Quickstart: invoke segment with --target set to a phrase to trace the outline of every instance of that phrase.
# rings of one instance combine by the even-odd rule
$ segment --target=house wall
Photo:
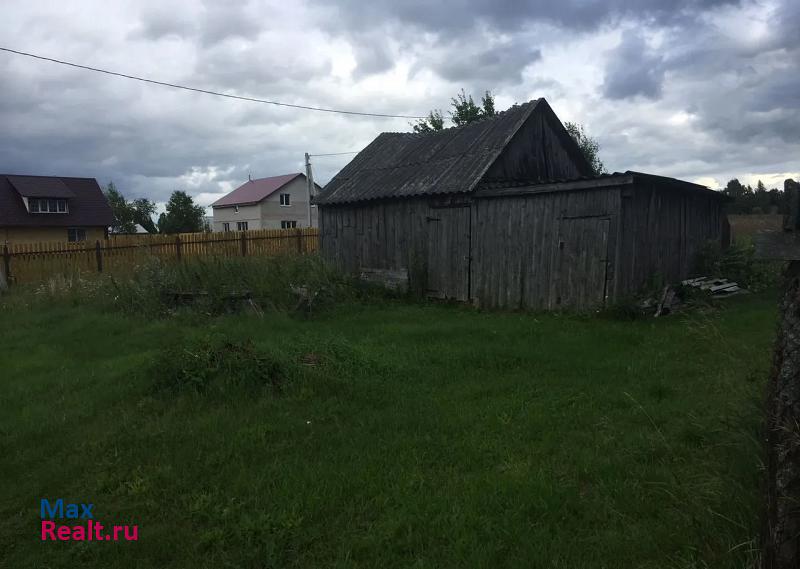
[[[259,203],[254,205],[241,205],[237,214],[235,207],[219,207],[213,208],[213,232],[219,232],[223,231],[223,223],[229,222],[231,231],[237,231],[237,222],[247,221],[248,225],[248,229],[261,229],[261,207]]]
[[[0,244],[38,243],[49,242],[67,242],[68,238],[67,227],[6,227],[0,229]],[[105,239],[105,227],[86,227],[76,226],[86,230],[87,243]]]
[[[281,221],[296,221],[298,227],[308,227],[308,211],[307,186],[305,177],[298,177],[257,204],[240,206],[237,214],[234,207],[221,207],[213,208],[213,231],[218,232],[223,231],[223,223],[230,222],[230,230],[235,231],[237,227],[236,223],[242,221],[248,221],[248,229],[281,229]],[[280,197],[282,193],[290,193],[290,206],[280,206]],[[317,227],[317,221],[318,217],[317,206],[312,206],[312,227]]]
[[[297,227],[309,227],[308,220],[308,189],[305,177],[299,176],[261,202],[261,210],[262,228],[275,229],[281,229],[281,221],[297,221]],[[284,206],[280,205],[280,193],[290,193],[290,206]],[[312,222],[311,227],[317,227],[317,206],[312,206]]]

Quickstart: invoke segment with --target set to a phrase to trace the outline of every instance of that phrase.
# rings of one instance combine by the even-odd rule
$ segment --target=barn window
[[[281,195],[280,193],[280,205],[283,206],[289,206],[291,205],[290,200],[290,194],[286,193],[282,193]]]

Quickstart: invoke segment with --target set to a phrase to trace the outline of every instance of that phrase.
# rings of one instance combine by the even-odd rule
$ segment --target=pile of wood
[[[663,316],[679,311],[684,305],[685,295],[680,294],[679,288],[668,284],[661,290],[660,294],[644,299],[639,305],[639,309],[645,314],[651,314],[655,317]],[[685,280],[680,283],[683,287],[688,287],[707,292],[710,298],[715,299],[725,298],[738,294],[743,294],[749,292],[736,283],[723,278],[698,277]]]
[[[735,282],[723,278],[699,277],[698,278],[688,279],[681,282],[682,285],[696,288],[707,291],[714,298],[723,298],[739,294],[747,293],[748,291],[740,286]]]

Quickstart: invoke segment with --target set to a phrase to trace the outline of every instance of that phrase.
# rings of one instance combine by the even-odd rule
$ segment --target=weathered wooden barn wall
[[[641,181],[636,186],[623,189],[621,204],[622,227],[620,257],[620,269],[616,284],[618,296],[634,294],[653,281],[674,282],[687,277],[693,269],[698,250],[710,241],[721,243],[724,213],[722,201],[709,193],[683,191],[667,185]]]
[[[488,182],[499,180],[545,180],[572,179],[593,174],[581,157],[577,159],[571,152],[575,151],[574,141],[563,132],[563,128],[554,113],[549,108],[545,111],[532,115],[514,135],[500,155],[486,172],[482,179]]]
[[[472,295],[480,306],[531,309],[581,308],[602,303],[610,289],[606,279],[613,277],[619,220],[620,191],[618,186],[591,190],[529,194],[507,197],[485,197],[474,200],[473,234]]]
[[[427,199],[409,199],[405,200],[386,200],[343,206],[331,206],[320,208],[321,254],[341,270],[357,274],[362,268],[381,269],[407,269],[409,273],[409,285],[418,292],[425,292],[426,286],[429,249],[428,239],[430,220],[434,212]]]
[[[543,191],[537,187],[511,189],[503,192],[477,192],[475,196],[431,197],[324,206],[320,213],[321,247],[323,255],[344,271],[356,273],[363,269],[407,269],[411,289],[435,297],[475,301],[479,306],[528,309],[590,308],[634,294],[658,277],[670,283],[690,275],[697,250],[707,242],[721,239],[722,203],[714,196],[639,180],[632,182],[581,189]]]

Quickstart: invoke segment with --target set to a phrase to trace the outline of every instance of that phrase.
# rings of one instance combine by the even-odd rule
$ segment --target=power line
[[[249,97],[235,95],[160,81],[126,74],[52,58],[16,50],[0,46],[0,51],[6,52],[81,69],[105,74],[157,85],[239,100],[314,111],[340,114],[388,118],[421,119],[426,117],[406,115],[398,115],[342,110],[286,103]]]

